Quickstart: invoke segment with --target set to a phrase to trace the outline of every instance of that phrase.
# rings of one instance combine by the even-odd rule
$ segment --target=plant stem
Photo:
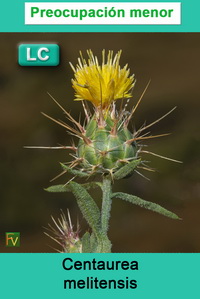
[[[112,245],[109,239],[108,240],[107,231],[108,233],[110,214],[112,201],[111,196],[112,193],[111,188],[111,177],[109,176],[103,176],[103,183],[102,187],[103,195],[102,202],[101,219],[101,223],[102,243],[102,252],[111,252],[111,247]]]

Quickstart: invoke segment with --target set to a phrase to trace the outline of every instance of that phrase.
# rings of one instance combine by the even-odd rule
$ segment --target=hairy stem
[[[103,193],[102,204],[101,219],[101,223],[102,233],[106,235],[108,230],[109,225],[110,213],[112,201],[111,196],[111,178],[108,176],[104,176],[103,179],[103,183],[102,187]]]
[[[104,176],[103,179],[102,191],[103,191],[102,205],[101,216],[101,223],[102,243],[102,247],[101,252],[111,252],[111,247],[112,245],[110,241],[107,236],[107,231],[108,233],[110,214],[112,201],[111,196],[112,192],[111,191],[111,180],[110,176]]]

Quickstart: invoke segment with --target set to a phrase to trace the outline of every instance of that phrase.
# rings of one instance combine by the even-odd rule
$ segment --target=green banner
[[[88,0],[87,3],[91,2],[96,4],[97,8],[95,12],[91,9],[85,10],[83,6],[80,19],[78,23],[75,22],[76,16],[74,14],[72,20],[76,24],[55,25],[55,22],[51,20],[53,16],[58,20],[63,12],[63,10],[60,10],[58,5],[62,4],[66,4],[66,9],[64,9],[64,17],[67,23],[70,12],[70,6],[69,2],[72,4],[79,3],[80,7],[87,1],[59,1],[38,1],[11,0],[1,4],[0,32],[5,32],[200,32],[199,12],[200,2],[196,0],[168,1],[131,1],[127,0],[125,3],[122,1],[92,1]],[[163,3],[163,9],[158,9],[157,14],[161,12],[161,16],[159,15],[162,19],[173,15],[173,9],[166,10],[164,5],[169,4],[173,5],[176,3],[180,3],[181,7],[180,16],[181,14],[181,20],[180,24],[165,24],[161,25],[157,24],[153,24],[149,25],[149,19],[156,18],[156,9],[153,9],[153,14],[151,17],[151,9],[146,9],[145,5],[141,12],[134,8],[135,3],[148,3],[146,4],[154,3],[156,4]],[[32,12],[33,16],[39,13],[44,17],[46,16],[50,23],[49,25],[40,25],[40,21],[37,25],[26,24],[25,17],[25,3],[34,3]],[[38,10],[37,7],[41,2],[44,3],[46,2],[55,4],[55,10],[49,9],[47,4],[46,12]],[[136,16],[139,20],[141,17],[140,13],[142,13],[142,17],[146,20],[143,25],[127,24],[127,18],[129,17],[131,23]],[[123,13],[124,4],[129,5],[129,11],[133,11],[127,16],[125,9]],[[85,21],[87,18],[93,22],[95,18],[95,25],[87,25]],[[105,16],[109,24],[102,24],[102,16]],[[118,2],[121,8],[118,10],[114,5]],[[104,8],[98,9],[98,5],[105,4]],[[135,10],[137,15],[135,16]],[[72,14],[75,13],[73,10]],[[58,9],[56,6],[57,3]]]
[[[191,255],[187,254],[136,254],[73,254],[69,255],[65,254],[1,254],[0,258],[2,278],[1,279],[1,295],[6,298],[20,297],[21,299],[46,298],[79,298],[82,296],[89,298],[102,298],[102,296],[108,296],[112,298],[119,298],[122,296],[139,299],[148,298],[160,299],[177,298],[198,298],[199,294],[199,274],[200,254],[195,254]]]

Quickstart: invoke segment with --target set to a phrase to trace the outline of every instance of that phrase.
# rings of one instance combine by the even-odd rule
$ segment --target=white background
[[[62,25],[66,24],[73,25],[118,25],[129,25],[133,24],[140,25],[153,25],[151,24],[163,25],[167,24],[176,25],[181,24],[181,4],[178,2],[173,2],[169,3],[163,2],[150,2],[144,3],[135,2],[131,3],[108,2],[101,3],[97,2],[56,2],[30,2],[25,4],[25,24],[29,25],[46,25]],[[46,17],[44,13],[44,17],[40,17],[39,13],[34,15],[34,17],[31,17],[31,7],[37,7],[40,9],[50,9],[54,10],[58,9],[62,10],[67,9],[71,10],[82,9],[90,10],[91,9],[95,9],[95,10],[107,8],[108,12],[113,6],[115,10],[122,9],[125,11],[125,18],[111,17],[84,17],[81,21],[79,18],[65,17]],[[159,17],[155,18],[147,17],[136,18],[134,17],[130,17],[130,9],[142,9],[140,10],[149,9],[147,10],[155,9],[159,10],[166,9],[166,10],[173,9],[171,18],[167,17]]]

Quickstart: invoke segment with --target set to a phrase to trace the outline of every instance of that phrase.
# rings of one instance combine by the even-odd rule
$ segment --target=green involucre
[[[134,138],[132,133],[128,129],[122,125],[120,120],[116,125],[111,117],[107,117],[106,122],[104,127],[100,126],[95,118],[91,119],[86,128],[86,136],[91,140],[91,144],[86,144],[81,138],[78,145],[77,154],[78,158],[83,158],[82,165],[85,170],[88,170],[96,166],[99,171],[103,173],[107,170],[111,170],[115,171],[121,168],[128,162],[132,160],[137,158],[137,146],[136,142],[127,143],[127,141]]]

